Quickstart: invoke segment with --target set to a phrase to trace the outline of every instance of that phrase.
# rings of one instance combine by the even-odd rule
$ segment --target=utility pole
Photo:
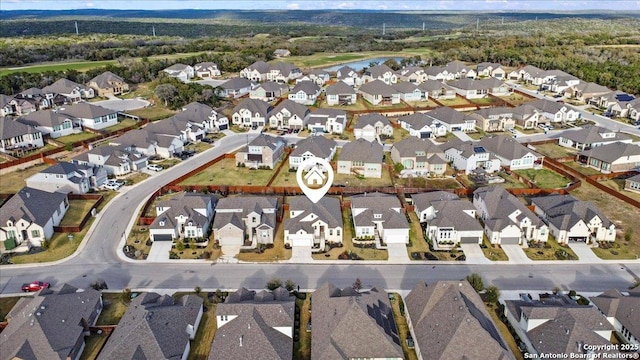
[[[479,18],[477,18],[476,26],[476,30],[478,33],[479,29]]]
[[[504,17],[502,17],[501,21],[501,25],[504,25]]]
[[[382,34],[384,37],[386,30],[386,25],[387,24],[383,23]]]
[[[152,31],[153,37],[156,37],[155,26],[152,26]]]
[[[75,23],[75,27],[76,35],[79,35],[79,31],[77,21]]]
[[[425,22],[423,22],[422,26],[422,30],[424,33],[425,29]]]

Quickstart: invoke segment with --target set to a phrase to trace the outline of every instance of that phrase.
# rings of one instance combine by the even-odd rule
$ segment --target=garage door
[[[228,125],[226,124],[222,125],[219,125],[219,130],[226,130],[228,127]]]
[[[153,236],[154,240],[155,241],[172,241],[172,235],[170,234],[156,234]]]
[[[463,244],[478,244],[478,238],[476,237],[462,237],[460,242]]]
[[[427,132],[421,132],[420,134],[420,138],[430,138],[431,133]]]
[[[509,237],[505,238],[501,238],[501,244],[506,245],[518,245],[519,243],[519,238],[517,237]]]

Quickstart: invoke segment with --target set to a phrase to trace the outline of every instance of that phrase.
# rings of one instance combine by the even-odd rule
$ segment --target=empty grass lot
[[[60,224],[62,226],[72,226],[79,225],[83,219],[90,210],[97,200],[69,200],[69,207],[62,220]]]
[[[400,305],[403,301],[399,293],[390,293],[394,298],[389,300],[392,306],[393,314],[397,328],[400,342],[401,344],[405,360],[417,360],[418,358],[416,354],[415,349],[410,349],[407,344],[407,338],[411,337],[410,331],[408,326],[407,321],[404,315],[400,310]],[[403,304],[403,309],[405,309]]]
[[[273,174],[275,170],[252,170],[245,167],[237,167],[234,159],[224,159],[219,162],[183,181],[180,185],[252,185],[265,186]]]
[[[553,189],[558,188],[562,188],[566,186],[571,181],[563,176],[551,170],[547,169],[541,169],[537,170],[533,169],[527,169],[525,170],[515,170],[514,172],[523,177],[535,183],[538,187],[546,189],[549,188]]]
[[[44,164],[38,164],[22,170],[18,170],[1,175],[0,186],[0,193],[17,193],[20,189],[26,185],[25,179],[51,166],[52,165]]]
[[[299,341],[294,342],[293,359],[296,360],[307,360],[311,358],[311,332],[306,332],[307,325],[311,320],[311,314],[310,310],[311,306],[311,297],[308,293],[304,300],[296,298],[296,304],[300,309],[299,336]]]

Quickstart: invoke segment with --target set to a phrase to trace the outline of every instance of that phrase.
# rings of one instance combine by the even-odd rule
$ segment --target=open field
[[[180,185],[253,185],[266,186],[270,178],[273,174],[275,170],[266,170],[260,169],[256,170],[252,170],[245,167],[237,167],[234,159],[224,159],[219,162],[183,181]]]
[[[533,169],[527,169],[525,170],[515,170],[514,172],[523,177],[531,181],[537,185],[541,188],[552,188],[552,189],[565,187],[571,181],[563,176],[551,170],[547,169],[541,169],[537,170]]]
[[[69,207],[62,220],[60,224],[62,226],[72,226],[79,225],[82,220],[90,210],[92,206],[96,203],[96,200],[69,200]]]
[[[25,179],[51,166],[43,163],[32,166],[23,170],[18,170],[4,174],[2,175],[2,179],[0,182],[0,193],[17,193],[20,189],[26,185]]]

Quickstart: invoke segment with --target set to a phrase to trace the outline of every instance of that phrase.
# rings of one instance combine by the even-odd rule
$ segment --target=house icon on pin
[[[324,174],[324,172],[321,167],[316,164],[305,174],[304,178],[308,186],[309,185],[321,185],[325,181],[326,177]]]

